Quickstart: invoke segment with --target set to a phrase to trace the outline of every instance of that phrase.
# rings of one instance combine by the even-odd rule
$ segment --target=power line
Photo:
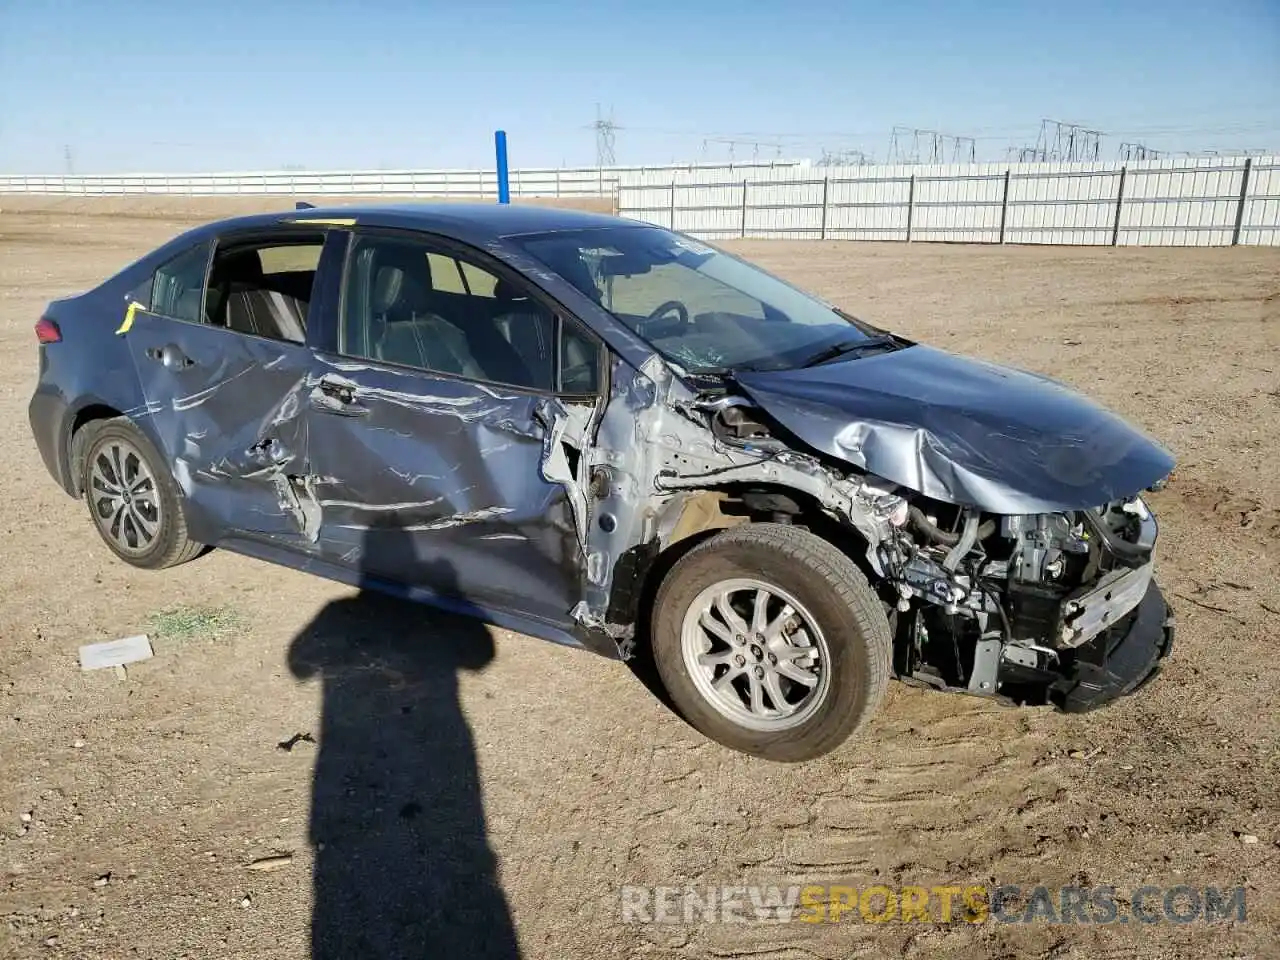
[[[1249,148],[1245,149],[1210,149],[1195,151],[1183,151],[1180,155],[1192,158],[1200,158],[1224,156],[1237,157],[1260,156],[1271,156],[1280,154],[1280,151],[1260,148]]]
[[[782,155],[782,144],[780,140],[771,142],[757,139],[742,139],[730,137],[703,137],[702,150],[705,159],[708,144],[726,145],[728,149],[728,158],[731,164],[736,160],[736,148],[740,146],[751,148],[752,162],[758,162],[760,158],[760,150],[762,146],[774,150],[774,159],[780,159]]]

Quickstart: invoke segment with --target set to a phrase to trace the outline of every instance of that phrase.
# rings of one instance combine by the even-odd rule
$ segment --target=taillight
[[[46,344],[60,342],[62,338],[60,329],[57,323],[53,320],[43,316],[35,325],[35,330],[38,341],[42,344]]]

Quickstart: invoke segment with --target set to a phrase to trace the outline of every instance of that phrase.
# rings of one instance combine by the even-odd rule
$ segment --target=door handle
[[[313,392],[310,403],[313,408],[321,412],[348,417],[361,417],[370,414],[370,408],[356,402],[356,388],[348,382],[322,377],[317,386],[321,396],[317,397]]]
[[[147,348],[145,354],[148,358],[161,363],[167,368],[173,370],[180,370],[189,368],[196,365],[195,361],[186,355],[176,344],[170,343],[161,348]]]
[[[322,393],[345,404],[352,404],[355,399],[355,390],[350,384],[325,378],[321,378],[319,385]]]

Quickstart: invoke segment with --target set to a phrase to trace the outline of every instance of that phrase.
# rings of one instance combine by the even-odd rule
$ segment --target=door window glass
[[[206,243],[178,255],[157,269],[151,287],[149,311],[156,314],[180,320],[199,322],[210,246]]]
[[[205,301],[207,323],[251,335],[298,343],[305,342],[306,318],[316,271],[324,241],[323,234],[291,236],[285,241],[243,243],[234,241],[218,246],[210,272],[209,289]]]
[[[339,348],[345,354],[418,368],[436,373],[547,391],[556,390],[558,317],[539,303],[525,287],[500,278],[466,257],[438,247],[430,241],[401,237],[366,235],[357,237],[347,277]]]
[[[595,340],[571,322],[566,321],[562,323],[560,341],[560,390],[566,393],[588,395],[599,393],[599,348]]]

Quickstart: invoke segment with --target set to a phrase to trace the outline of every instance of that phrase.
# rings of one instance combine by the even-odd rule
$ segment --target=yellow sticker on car
[[[137,309],[147,310],[146,306],[136,301],[131,301],[129,303],[122,323],[115,333],[118,335],[124,335],[131,328]]]

